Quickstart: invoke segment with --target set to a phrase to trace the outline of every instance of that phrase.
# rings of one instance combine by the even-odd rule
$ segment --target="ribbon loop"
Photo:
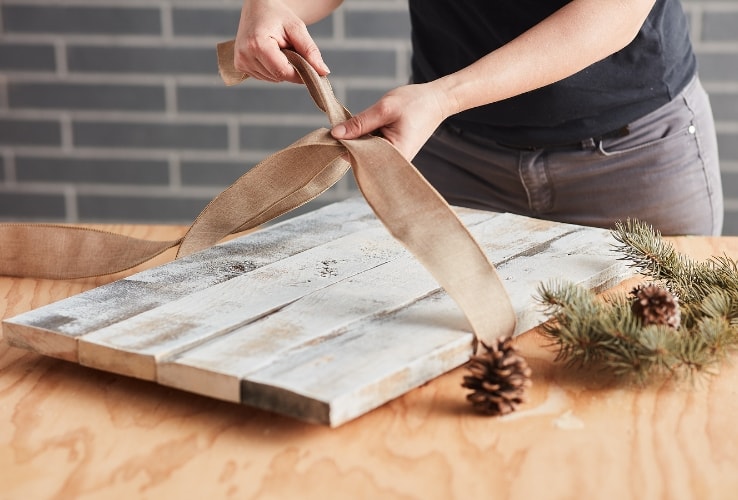
[[[338,102],[333,93],[329,80],[325,77],[319,76],[315,70],[300,55],[293,51],[289,50],[283,51],[292,65],[296,68],[318,108],[325,112],[329,119],[330,124],[334,126],[352,117],[350,112]]]

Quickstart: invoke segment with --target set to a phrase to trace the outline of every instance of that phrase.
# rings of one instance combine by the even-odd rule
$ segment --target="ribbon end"
[[[234,54],[235,40],[230,40],[217,44],[217,57],[219,74],[224,83],[228,86],[233,86],[243,81],[249,77],[236,69],[234,63]]]

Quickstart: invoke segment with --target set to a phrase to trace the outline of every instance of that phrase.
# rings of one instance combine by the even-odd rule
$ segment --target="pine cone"
[[[639,285],[630,292],[634,299],[631,305],[632,313],[640,318],[644,325],[667,325],[677,330],[680,325],[681,316],[678,298],[666,289],[655,284]]]
[[[466,398],[471,402],[475,410],[491,416],[502,415],[512,412],[524,401],[525,390],[531,385],[530,377],[531,371],[525,359],[519,355],[513,344],[511,337],[506,337],[497,340],[495,345],[491,347],[483,343],[484,353],[472,356],[467,366],[472,375],[465,376],[461,386],[473,390]]]

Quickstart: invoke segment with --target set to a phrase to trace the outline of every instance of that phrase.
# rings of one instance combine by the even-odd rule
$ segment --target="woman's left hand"
[[[431,83],[402,86],[388,92],[376,103],[350,119],[334,127],[331,132],[336,139],[354,139],[376,131],[392,144],[410,161],[414,157],[440,124],[448,115],[447,110],[451,108],[446,101],[446,97]]]

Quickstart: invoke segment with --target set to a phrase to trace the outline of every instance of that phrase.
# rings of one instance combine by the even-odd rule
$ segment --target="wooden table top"
[[[308,424],[255,409],[219,401],[41,356],[0,343],[0,498],[348,498],[646,498],[690,499],[735,498],[738,487],[738,362],[723,366],[718,374],[694,385],[663,383],[647,387],[624,386],[553,362],[554,354],[535,329],[518,337],[519,347],[534,371],[529,400],[518,412],[498,419],[473,414],[460,386],[464,368],[453,371],[337,429]],[[60,281],[0,278],[0,315],[7,318],[122,277],[118,275],[86,280]],[[672,238],[677,249],[698,259],[724,254],[738,259],[738,238]],[[153,239],[168,239],[182,234],[185,228],[170,226],[104,226],[112,231]],[[173,258],[171,251],[136,271]]]

